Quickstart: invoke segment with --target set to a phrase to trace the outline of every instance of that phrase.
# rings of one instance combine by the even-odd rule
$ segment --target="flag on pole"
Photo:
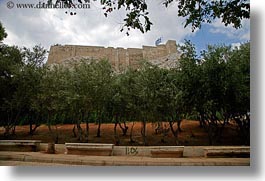
[[[162,37],[158,38],[155,42],[156,47],[158,45],[162,42]]]

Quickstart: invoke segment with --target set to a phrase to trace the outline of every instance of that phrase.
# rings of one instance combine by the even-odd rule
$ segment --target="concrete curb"
[[[35,163],[50,163],[51,167],[54,164],[76,165],[97,166],[250,166],[250,158],[161,158],[139,157],[113,156],[79,156],[75,155],[55,154],[47,154],[39,152],[0,152],[0,165],[4,165],[6,160],[7,161],[34,162]]]

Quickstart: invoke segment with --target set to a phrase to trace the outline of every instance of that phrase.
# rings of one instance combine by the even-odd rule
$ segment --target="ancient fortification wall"
[[[166,44],[162,45],[159,45],[155,47],[149,46],[143,46],[143,49],[137,48],[127,48],[129,49],[108,47],[108,48],[97,46],[90,46],[68,45],[57,45],[51,46],[48,58],[48,64],[52,64],[56,63],[59,64],[65,61],[75,57],[80,58],[84,57],[88,57],[91,59],[108,59],[113,67],[117,70],[119,70],[129,66],[134,67],[138,67],[140,60],[148,60],[157,59],[172,54],[177,53],[176,41],[172,40],[168,40]]]

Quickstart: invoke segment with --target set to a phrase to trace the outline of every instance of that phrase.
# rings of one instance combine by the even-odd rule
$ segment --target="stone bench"
[[[113,151],[113,144],[108,144],[90,143],[65,143],[66,150],[66,154],[83,155],[103,156],[111,156]]]
[[[249,158],[250,156],[250,147],[221,147],[219,148],[216,147],[212,148],[204,148],[204,156],[210,158],[221,158],[230,157],[245,158]]]
[[[155,158],[178,158],[183,157],[184,147],[185,146],[178,146],[174,149],[157,149],[151,150],[151,156]]]
[[[40,147],[41,140],[0,140],[0,151],[13,151],[30,152],[34,152],[39,151]]]

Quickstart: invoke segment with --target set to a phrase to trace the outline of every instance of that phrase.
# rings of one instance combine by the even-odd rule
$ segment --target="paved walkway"
[[[10,152],[0,151],[0,165],[48,165],[52,166],[65,165],[76,165],[99,166],[250,166],[250,158],[158,158],[144,157],[122,156],[86,156],[58,154],[47,154],[40,152]]]

